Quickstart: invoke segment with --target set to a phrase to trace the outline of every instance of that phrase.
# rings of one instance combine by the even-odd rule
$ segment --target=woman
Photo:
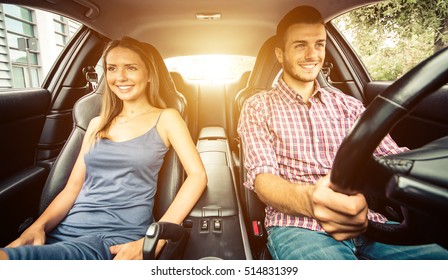
[[[0,251],[0,259],[141,259],[144,232],[153,221],[152,211],[157,183],[157,175],[163,162],[163,158],[170,145],[174,148],[184,167],[187,177],[171,205],[160,220],[180,224],[190,211],[199,198],[205,188],[207,179],[204,168],[184,121],[176,110],[167,108],[158,93],[158,78],[153,58],[144,51],[142,43],[128,37],[110,42],[103,54],[103,62],[107,83],[103,99],[103,106],[100,116],[92,119],[86,132],[80,152],[66,186],[37,220],[17,239]],[[159,241],[156,253],[163,247],[165,241]],[[25,245],[44,245],[46,246],[26,246]]]

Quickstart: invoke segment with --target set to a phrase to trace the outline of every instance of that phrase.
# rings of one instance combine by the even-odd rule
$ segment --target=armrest
[[[227,136],[224,128],[222,127],[206,127],[202,128],[199,134],[198,140],[207,140],[226,139],[227,141]]]
[[[182,226],[177,224],[165,222],[156,222],[150,225],[145,235],[143,246],[143,259],[148,260],[152,260],[156,259],[155,252],[157,244],[160,239],[165,239],[169,241],[161,253],[159,259],[179,259],[182,257],[188,237],[188,233],[186,229]]]

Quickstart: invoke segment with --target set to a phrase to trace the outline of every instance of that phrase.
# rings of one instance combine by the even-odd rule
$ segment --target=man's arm
[[[321,179],[314,185],[297,184],[291,183],[273,174],[258,174],[255,180],[255,190],[260,200],[276,209],[277,211],[296,216],[301,215],[307,216],[316,219],[323,229],[336,240],[345,240],[355,237],[364,232],[367,228],[368,223],[367,216],[368,208],[365,198],[361,193],[349,196],[341,193],[335,192],[331,183],[329,174]]]
[[[240,115],[238,126],[238,131],[241,141],[241,148],[244,153],[244,166],[247,172],[247,176],[245,186],[253,191],[255,177],[259,174],[269,173],[275,175],[279,175],[278,168],[277,157],[273,146],[274,136],[270,135],[270,130],[268,125],[270,114],[266,105],[267,101],[264,99],[267,97],[262,94],[258,94],[245,102]]]
[[[306,216],[313,217],[313,208],[311,198],[315,187],[311,185],[302,185],[289,182],[276,175],[266,173],[257,175],[255,179],[255,191],[262,202],[271,206],[278,211],[287,214],[295,216],[301,215]]]

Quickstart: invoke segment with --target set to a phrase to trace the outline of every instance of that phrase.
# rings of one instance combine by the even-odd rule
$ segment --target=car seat
[[[266,238],[267,234],[264,226],[265,206],[254,192],[244,187],[243,184],[246,180],[246,170],[244,166],[244,155],[241,140],[240,142],[238,152],[240,164],[238,169],[240,192],[242,199],[244,215],[246,220],[246,227],[252,232],[248,232],[252,252],[254,259],[270,259],[271,257],[266,247]],[[246,100],[255,94],[262,91],[271,89],[273,84],[281,69],[281,65],[279,64],[275,55],[275,35],[265,41],[258,52],[254,66],[248,80],[247,86],[236,95],[234,105],[234,112],[238,115],[233,119],[238,122],[242,107]]]

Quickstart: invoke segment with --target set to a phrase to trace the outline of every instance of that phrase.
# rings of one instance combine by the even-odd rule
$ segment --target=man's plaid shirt
[[[241,112],[238,128],[238,132],[243,144],[245,159],[244,163],[247,173],[246,187],[253,190],[255,177],[262,173],[270,173],[294,183],[314,184],[320,178],[328,174],[339,146],[349,130],[365,109],[361,101],[335,90],[330,91],[319,87],[316,81],[315,93],[309,100],[310,105],[305,104],[299,95],[281,79],[278,84],[271,90],[256,94],[246,101]],[[269,206],[266,209],[265,227],[278,226],[290,226],[301,227],[313,230],[323,230],[315,219],[303,216],[293,216],[281,213]],[[407,150],[399,147],[388,135],[378,147],[375,152],[375,156],[394,154]],[[379,222],[385,222],[386,218],[380,214],[369,210],[368,219]]]

